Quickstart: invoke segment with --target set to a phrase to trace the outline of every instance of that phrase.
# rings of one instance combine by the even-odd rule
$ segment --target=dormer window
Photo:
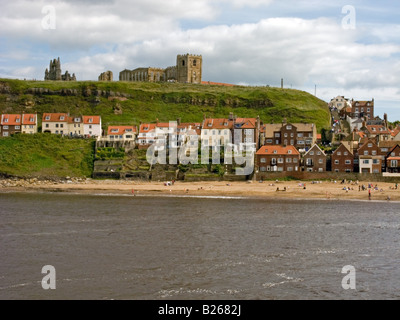
[[[80,118],[75,118],[74,121],[76,122],[80,122]]]
[[[208,127],[211,127],[212,125],[212,123],[208,123]]]
[[[277,150],[274,150],[273,153],[276,154],[277,154]]]
[[[125,132],[132,132],[134,130],[130,129],[126,129]]]
[[[117,129],[111,129],[111,132],[113,133],[117,133],[120,131]]]
[[[16,118],[16,122],[19,123],[20,122],[20,118]]]
[[[143,130],[145,131],[149,130],[149,127],[144,127]]]
[[[229,124],[226,122],[224,122],[224,126],[227,126]]]
[[[62,121],[66,118],[64,116],[60,116],[60,120]]]
[[[93,122],[93,118],[89,118],[89,121],[87,122],[92,123]]]
[[[50,116],[46,116],[45,119],[47,121],[49,121],[50,120]]]
[[[288,154],[292,154],[292,150],[288,150]]]
[[[30,122],[34,122],[34,118],[30,118],[29,120]]]
[[[287,126],[286,127],[287,130],[292,130],[292,126],[289,125]]]
[[[8,123],[8,120],[10,119],[6,118],[4,120],[5,123]]]

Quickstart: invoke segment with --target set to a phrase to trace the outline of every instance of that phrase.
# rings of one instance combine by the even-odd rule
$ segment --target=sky
[[[327,102],[339,95],[350,99],[375,101],[375,115],[388,114],[389,121],[400,120],[400,1],[392,0],[375,1],[363,0],[343,1],[259,0],[84,0],[0,0],[0,78],[34,79],[43,80],[45,71],[52,59],[60,57],[62,72],[76,73],[77,80],[97,80],[100,73],[111,69],[116,81],[121,70],[142,67],[166,67],[175,65],[177,54],[201,54],[203,58],[203,80],[253,86],[280,86],[283,78],[284,87],[306,91]]]

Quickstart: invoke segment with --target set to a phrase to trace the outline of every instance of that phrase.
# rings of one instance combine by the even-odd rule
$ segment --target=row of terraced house
[[[103,135],[101,116],[71,116],[67,113],[44,113],[42,117],[42,132],[71,136],[88,137],[95,137],[99,140],[114,141],[133,141],[139,149],[146,149],[156,143],[168,143],[168,148],[180,148],[184,146],[187,151],[197,151],[199,146],[213,148],[217,150],[231,146],[236,153],[245,150],[251,150],[255,152],[255,169],[259,172],[294,172],[298,171],[319,172],[331,171],[338,172],[380,173],[385,172],[400,172],[400,128],[388,129],[386,121],[381,121],[377,118],[365,121],[359,129],[355,129],[349,136],[342,140],[340,145],[331,155],[327,155],[319,145],[321,136],[317,132],[315,124],[297,123],[289,123],[285,120],[278,124],[265,124],[258,118],[240,118],[231,114],[226,118],[204,118],[202,122],[194,123],[182,123],[179,118],[171,123],[165,122],[142,123],[138,126],[109,126]],[[22,114],[20,115],[1,115],[0,130],[0,135],[4,137],[17,133],[34,133],[38,131],[37,114]]]

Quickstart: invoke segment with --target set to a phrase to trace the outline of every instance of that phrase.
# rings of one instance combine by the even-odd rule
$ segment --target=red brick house
[[[352,117],[357,118],[362,118],[364,117],[368,119],[374,119],[374,99],[370,100],[372,101],[357,101],[353,100],[351,101],[352,109]]]
[[[333,152],[333,153],[331,158],[332,162],[331,164],[333,173],[334,172],[353,172],[354,170],[354,157],[352,152],[347,149],[343,143]]]
[[[385,158],[386,166],[386,172],[393,173],[400,173],[400,145],[395,145],[397,146],[393,147],[391,151],[387,154]]]
[[[309,172],[326,172],[327,161],[327,157],[326,155],[320,148],[316,143],[303,157],[303,170]]]
[[[358,150],[359,158],[359,173],[382,173],[382,164],[385,160],[383,155],[381,154],[379,146],[376,144],[375,139],[370,139],[362,145]]]
[[[263,146],[257,151],[256,156],[256,169],[260,172],[287,172],[300,171],[300,154],[294,146]]]
[[[8,137],[16,133],[21,133],[22,120],[22,116],[19,114],[2,114],[0,119],[1,135],[3,137]]]

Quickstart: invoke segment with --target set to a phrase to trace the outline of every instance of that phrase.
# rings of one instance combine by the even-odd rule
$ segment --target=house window
[[[379,162],[380,164],[379,159],[373,159],[373,164],[379,164]]]
[[[375,151],[376,150],[372,151],[372,155],[374,156],[378,153]]]
[[[287,138],[288,136],[287,132],[286,134],[285,132],[284,137]]]
[[[344,171],[348,173],[352,171],[350,169],[347,169]]]
[[[390,162],[391,165],[389,166],[394,167],[398,167],[398,160],[391,160],[391,164]]]
[[[271,164],[274,165],[277,163],[276,158],[272,158],[271,160]]]
[[[286,158],[286,163],[291,163],[292,161],[292,159],[290,158]]]
[[[310,153],[310,156],[313,156],[314,154],[314,152],[312,150]]]
[[[9,133],[7,132],[3,132],[3,137],[5,137],[9,136]]]
[[[323,159],[319,159],[319,164],[323,164]]]
[[[6,118],[4,120],[5,123],[8,123],[8,120],[10,119]]]
[[[335,164],[338,165],[339,165],[339,160],[335,160]]]
[[[20,126],[15,126],[16,131],[17,130],[20,130]]]
[[[58,128],[59,126],[59,124],[56,124],[55,127]]]
[[[348,152],[344,152],[344,156],[347,156],[348,154]]]
[[[264,167],[260,167],[260,170],[261,172],[265,172],[266,171],[266,167],[262,166]]]
[[[303,133],[298,133],[297,137],[298,135],[298,138],[302,138],[303,137]]]
[[[306,164],[307,166],[311,166],[313,163],[312,164],[312,159],[311,158],[307,158],[306,160]]]
[[[367,159],[365,160],[363,160],[363,164],[369,164],[369,160]]]
[[[323,168],[319,168],[318,170],[319,172],[323,172],[324,171]]]
[[[60,124],[60,128],[63,128],[63,124]]]
[[[290,145],[294,145],[294,140],[292,138],[290,141]]]
[[[372,143],[369,143],[368,146],[368,148],[372,148]]]
[[[351,163],[351,160],[345,160],[345,164],[348,165],[352,164]]]
[[[266,158],[261,158],[260,161],[262,163],[266,163]]]
[[[280,133],[275,133],[275,137],[278,138],[280,137]]]
[[[45,126],[47,128],[49,128],[49,124],[47,122]]]
[[[92,129],[92,125],[89,125],[89,129]]]
[[[287,167],[287,171],[292,172],[293,171],[293,167]]]
[[[364,151],[364,155],[368,155],[370,153],[368,151]]]
[[[287,126],[286,127],[287,130],[292,130],[292,126],[289,125]]]
[[[297,163],[298,161],[297,157],[296,159],[295,157],[293,160],[293,163]]]
[[[283,164],[284,163],[284,159],[282,158],[278,158],[278,162],[279,164]]]
[[[64,116],[60,116],[60,120],[62,121],[66,118]]]
[[[267,139],[266,142],[268,144],[272,144],[273,142],[273,140],[271,139]]]
[[[3,127],[4,130],[8,130],[9,128],[10,127],[6,125],[4,126]]]
[[[317,155],[321,155],[321,152],[319,151],[318,150]]]
[[[337,156],[341,156],[341,152],[337,152]]]

